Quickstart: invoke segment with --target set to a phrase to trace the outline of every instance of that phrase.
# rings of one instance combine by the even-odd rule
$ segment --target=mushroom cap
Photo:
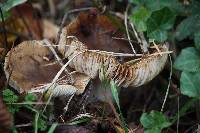
[[[86,12],[80,13],[78,17],[76,18],[69,24],[63,28],[60,37],[59,44],[63,44],[59,46],[59,49],[62,54],[64,53],[63,49],[65,49],[65,44],[69,45],[70,43],[70,39],[67,39],[67,36],[75,36],[78,40],[86,45],[88,49],[92,50],[96,50],[112,52],[123,53],[127,53],[131,54],[133,53],[131,47],[129,43],[125,38],[126,38],[126,36],[123,31],[123,26],[121,22],[121,21],[116,18],[114,19],[104,15],[94,13],[90,11]],[[138,44],[137,45],[133,43],[134,47],[138,53],[139,49],[140,51],[140,48]],[[122,57],[127,61],[131,58],[128,57]]]
[[[61,66],[56,63],[52,64],[55,60],[53,54],[47,46],[43,46],[43,42],[41,41],[25,41],[20,44],[11,50],[10,50],[5,59],[4,69],[6,76],[7,80],[9,80],[9,85],[14,88],[20,93],[29,91],[33,88],[35,88],[41,86],[45,84],[51,83],[54,77],[61,68]],[[84,75],[85,74],[81,74],[81,76],[78,76],[74,74],[78,92],[79,94],[83,92],[85,88],[88,83],[89,82],[89,77]],[[77,83],[80,82],[82,77],[84,82],[85,80],[84,78],[88,79],[86,82],[82,83]],[[62,77],[65,73],[63,71]],[[78,79],[80,80],[76,80],[76,78]],[[47,65],[50,64],[52,65]]]

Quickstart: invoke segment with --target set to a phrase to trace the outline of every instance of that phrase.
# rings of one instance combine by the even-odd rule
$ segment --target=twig
[[[142,43],[140,38],[139,37],[135,28],[133,24],[134,23],[130,23],[132,29],[137,40],[139,44]],[[141,48],[142,48],[142,47],[141,46]]]
[[[110,14],[114,15],[123,20],[124,20],[125,17],[123,16],[125,15],[119,12],[108,11],[110,12]]]
[[[169,82],[167,88],[167,89],[164,100],[162,105],[161,112],[163,112],[164,107],[169,93],[170,83],[172,75],[172,61],[170,53],[169,56],[171,68],[169,69],[171,69],[170,71]]]
[[[43,42],[49,46],[49,48],[56,58],[58,62],[61,66],[65,66],[64,65],[61,59],[57,54],[53,47],[48,40],[44,39]],[[70,81],[69,81],[72,85],[74,82],[74,78],[73,77],[69,72],[67,68],[65,68],[65,71],[67,75],[67,78],[68,76]]]
[[[51,88],[53,84],[54,86],[59,77],[65,69],[74,58],[83,53],[85,52],[83,51],[84,52],[80,52],[78,53],[69,60],[58,72],[52,81],[52,82],[44,89],[49,91],[46,93],[50,92],[51,92],[51,90],[55,87]],[[44,108],[43,111],[43,113],[46,109],[47,105],[50,101],[53,95],[53,94],[52,92],[48,99],[47,103]]]
[[[73,119],[70,121],[74,121],[79,119],[83,117],[93,118],[91,117],[93,117],[90,113],[86,113],[84,114],[80,114],[78,115]]]
[[[18,128],[31,126],[34,124],[30,123],[27,123],[25,124],[15,125],[15,128]]]
[[[139,56],[139,57],[144,55],[142,54],[138,54],[132,55],[134,54],[120,53],[111,52],[96,50],[88,50],[88,51],[97,53],[101,54],[105,54],[115,56],[119,56],[132,57]],[[173,53],[173,51],[165,51],[163,52],[150,54],[147,56],[151,56],[160,55]]]
[[[154,40],[153,39],[153,44],[158,52],[161,53],[160,49],[159,49]]]
[[[120,40],[129,41],[136,43],[140,43],[139,42],[132,40],[128,40],[130,39],[116,37],[112,37],[112,39]]]
[[[134,54],[122,53],[118,53],[105,51],[97,50],[88,50],[88,51],[97,53],[102,54],[104,54],[116,56],[129,56],[133,57],[138,56],[143,56],[143,54],[136,54],[132,55]]]
[[[127,18],[127,14],[129,7],[129,5],[128,5],[125,12],[125,17],[124,21],[127,35],[129,42],[130,45],[134,54],[136,54],[136,52],[133,46],[133,45],[130,40],[131,40],[130,37],[128,29],[127,21],[128,19]]]
[[[33,105],[42,105],[47,103],[41,102],[24,102],[22,103],[7,103],[5,104],[16,105],[28,105],[26,104]],[[48,105],[53,105],[49,103]]]
[[[145,53],[149,52],[148,51],[148,48],[149,46],[145,38],[143,33],[141,32],[139,32],[139,35],[138,35],[133,23],[130,23],[131,26],[136,38],[139,43],[140,44],[142,44],[142,46],[140,45],[141,48],[144,52]],[[139,37],[140,37],[140,38],[139,39]]]
[[[51,16],[55,17],[56,13],[55,5],[54,0],[48,0],[48,3],[50,11]]]
[[[69,105],[75,94],[76,93],[72,94],[67,103],[65,107],[64,108],[64,113],[62,114],[65,114],[68,110]]]
[[[62,10],[60,9],[66,8],[67,4],[71,1],[69,0],[63,0],[65,1],[61,1],[57,6],[57,9]]]
[[[180,108],[179,110],[180,105],[178,104],[180,104],[179,101],[179,95],[177,98],[177,104],[178,108],[177,115],[178,119],[177,117],[177,133],[179,133],[179,120],[180,120],[179,116],[179,112]]]
[[[106,51],[96,50],[86,50],[88,51],[97,53],[102,54],[106,54],[116,56],[122,56],[133,57],[137,56],[140,57],[144,55],[142,54],[136,54],[132,55],[134,54],[122,53],[110,52]],[[160,55],[161,53],[161,55],[164,54],[169,54],[174,52],[172,51],[167,51],[163,52],[150,54],[148,56]],[[76,47],[78,46],[65,45],[65,47]],[[50,46],[48,45],[42,45],[45,46]],[[51,45],[54,46],[59,46],[57,45]]]

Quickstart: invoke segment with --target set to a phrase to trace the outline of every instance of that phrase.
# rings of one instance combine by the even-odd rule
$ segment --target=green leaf
[[[48,133],[54,133],[55,130],[58,125],[58,123],[53,123],[49,130],[48,129]]]
[[[160,42],[162,42],[166,40],[167,38],[167,30],[171,29],[172,28],[176,17],[175,14],[168,8],[166,7],[158,11],[153,12],[151,16],[147,21],[147,30],[148,36],[150,39],[154,39]]]
[[[194,38],[195,46],[200,52],[200,31],[198,31],[198,32],[194,34]]]
[[[2,4],[2,10],[5,11],[3,12],[8,11],[12,8],[16,6],[26,2],[28,0],[8,0]]]
[[[8,110],[9,112],[14,114],[14,113],[19,111],[19,108],[22,106],[20,105],[15,105],[11,103],[16,103],[17,102],[19,98],[14,92],[9,89],[5,89],[4,91],[3,89],[3,101],[7,104]]]
[[[155,0],[129,0],[132,1],[130,2],[139,6],[143,6],[150,10],[151,11],[156,11],[162,9],[164,7],[168,7],[172,10],[178,13],[183,12],[184,10],[184,9],[181,3],[177,0],[156,0],[156,3]]]
[[[112,79],[110,83],[111,85],[111,89],[112,95],[118,107],[120,114],[121,125],[125,131],[125,133],[128,133],[128,128],[124,118],[121,111],[119,101],[119,97],[116,84],[115,84],[113,80]]]
[[[135,25],[138,31],[139,32],[146,31],[147,28],[146,23],[147,19],[150,17],[151,13],[151,12],[146,9],[147,8],[141,7],[139,9],[135,10],[136,11],[132,13],[134,14],[130,17],[133,22]]]
[[[40,131],[45,131],[47,128],[47,124],[45,120],[44,120],[40,117],[39,116],[37,123],[38,121],[37,125],[38,123],[38,129],[40,129]]]
[[[159,10],[163,8],[163,7],[167,7],[176,12],[182,12],[183,10],[183,8],[181,4],[178,0],[158,0],[156,3],[155,0],[146,0],[146,6],[153,11]]]
[[[3,17],[5,21],[8,17],[10,17],[11,13],[10,15],[10,12],[3,12]],[[2,18],[0,16],[0,22],[2,22]]]
[[[10,15],[10,14],[9,10],[14,7],[21,4],[26,2],[28,0],[7,0],[6,2],[2,3],[0,3],[0,7],[1,7],[4,19],[5,21]],[[1,23],[2,19],[0,16],[0,21]]]
[[[183,71],[185,72],[182,72],[180,80],[180,83],[181,93],[190,97],[194,97],[199,98],[200,96],[200,90],[199,86],[200,78],[200,72],[193,73],[187,72]]]
[[[176,37],[178,40],[182,40],[186,38],[192,34],[197,31],[200,31],[200,24],[199,26],[200,20],[200,15],[195,15],[191,16],[182,21],[177,27],[176,32]]]
[[[145,133],[160,133],[162,129],[170,126],[171,124],[166,116],[165,116],[160,112],[155,111],[151,111],[150,114],[146,113],[143,113],[140,119],[140,121],[143,126],[145,130]]]
[[[178,69],[179,70],[190,72],[195,72],[200,71],[200,55],[198,51],[193,47],[190,47],[183,49],[180,54],[176,59],[174,64],[174,68]]]
[[[3,100],[7,103],[14,103],[18,101],[19,97],[17,95],[16,96],[14,92],[9,89],[5,89],[4,91],[3,89]]]
[[[25,97],[25,101],[28,102],[32,102],[37,100],[37,96],[31,93],[28,93]]]
[[[129,0],[129,2],[137,5],[141,5],[144,4],[146,0]]]
[[[167,40],[168,36],[167,35],[167,31],[163,30],[165,31],[158,29],[154,31],[153,31],[150,33],[148,33],[149,38],[154,39],[160,42],[165,42],[163,41]]]
[[[114,99],[119,109],[120,109],[119,99],[117,89],[117,87],[113,80],[111,80],[110,84],[111,82],[111,91]]]
[[[91,118],[87,117],[83,117],[77,120],[74,120],[67,123],[67,125],[75,125],[88,122],[91,121]]]
[[[196,14],[200,14],[200,7],[199,9],[200,5],[200,1],[198,0],[192,0],[190,4],[189,3],[189,7],[191,11],[191,12],[193,15]]]

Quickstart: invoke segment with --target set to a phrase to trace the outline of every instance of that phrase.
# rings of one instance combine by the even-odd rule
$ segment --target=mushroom
[[[59,50],[66,58],[70,59],[74,58],[69,65],[73,68],[78,72],[83,73],[89,76],[94,79],[98,76],[103,80],[104,77],[114,81],[119,86],[126,87],[130,86],[137,87],[142,85],[150,81],[161,72],[164,67],[167,60],[168,54],[168,46],[165,44],[159,46],[161,53],[155,50],[151,50],[152,54],[145,54],[139,59],[134,60],[134,57],[130,60],[125,60],[122,62],[114,56],[114,52],[118,52],[116,48],[126,51],[126,54],[130,53],[130,49],[126,43],[120,44],[122,43],[118,40],[113,43],[112,36],[115,29],[118,37],[122,37],[122,33],[118,32],[117,31],[115,26],[113,26],[112,21],[106,16],[87,13],[82,13],[74,20],[62,30],[59,43]],[[68,36],[74,36],[78,38],[78,40],[73,39],[69,39]],[[107,31],[111,31],[111,34],[104,33]],[[106,42],[110,40],[110,43]],[[74,59],[75,54],[76,56]],[[102,34],[99,33],[102,32]]]
[[[52,80],[57,73],[61,68],[61,66],[56,63],[55,62],[54,56],[53,54],[48,47],[43,45],[43,41],[37,41],[33,40],[35,41],[25,41],[20,44],[8,52],[8,53],[5,59],[4,69],[7,80],[9,81],[9,85],[15,89],[20,93],[25,92],[29,92],[35,88],[39,88],[44,85],[47,84],[51,83]],[[83,74],[79,74],[75,73],[71,76],[73,76],[75,80],[74,87],[73,85],[69,85],[66,83],[61,83],[60,81],[60,87],[70,91],[71,88],[76,89],[77,89],[76,93],[79,94],[83,92],[88,83],[90,79],[89,77]],[[66,81],[67,77],[60,80],[62,81]],[[63,74],[59,77],[62,77],[66,74],[63,71]]]

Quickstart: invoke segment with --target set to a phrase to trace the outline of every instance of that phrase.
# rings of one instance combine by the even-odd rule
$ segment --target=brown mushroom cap
[[[42,41],[26,41],[24,42],[23,42],[13,49],[8,53],[6,58],[5,59],[4,69],[6,76],[9,81],[9,85],[14,88],[19,92],[21,93],[25,91],[26,92],[32,89],[33,88],[38,87],[44,84],[51,83],[52,80],[60,69],[61,67],[60,65],[56,64],[51,65],[47,65],[47,64],[55,62],[54,56],[47,46],[42,46]],[[81,86],[80,87],[80,91],[83,92],[86,86],[89,81],[87,83]],[[64,76],[64,71],[63,74]]]
[[[69,41],[65,38],[68,36],[74,36],[78,38],[78,40],[86,45],[88,49],[93,50],[98,50],[112,52],[129,53],[133,53],[130,45],[128,41],[127,40],[115,39],[116,38],[126,38],[125,34],[122,32],[122,28],[121,26],[116,24],[116,21],[121,24],[121,20],[113,20],[110,18],[104,15],[96,14],[95,13],[90,11],[91,12],[86,12],[80,13],[78,17],[75,19],[68,25],[64,28],[63,28],[60,40],[60,44],[70,44],[66,41]],[[135,45],[137,46],[137,52],[140,48],[138,46],[140,45]]]

